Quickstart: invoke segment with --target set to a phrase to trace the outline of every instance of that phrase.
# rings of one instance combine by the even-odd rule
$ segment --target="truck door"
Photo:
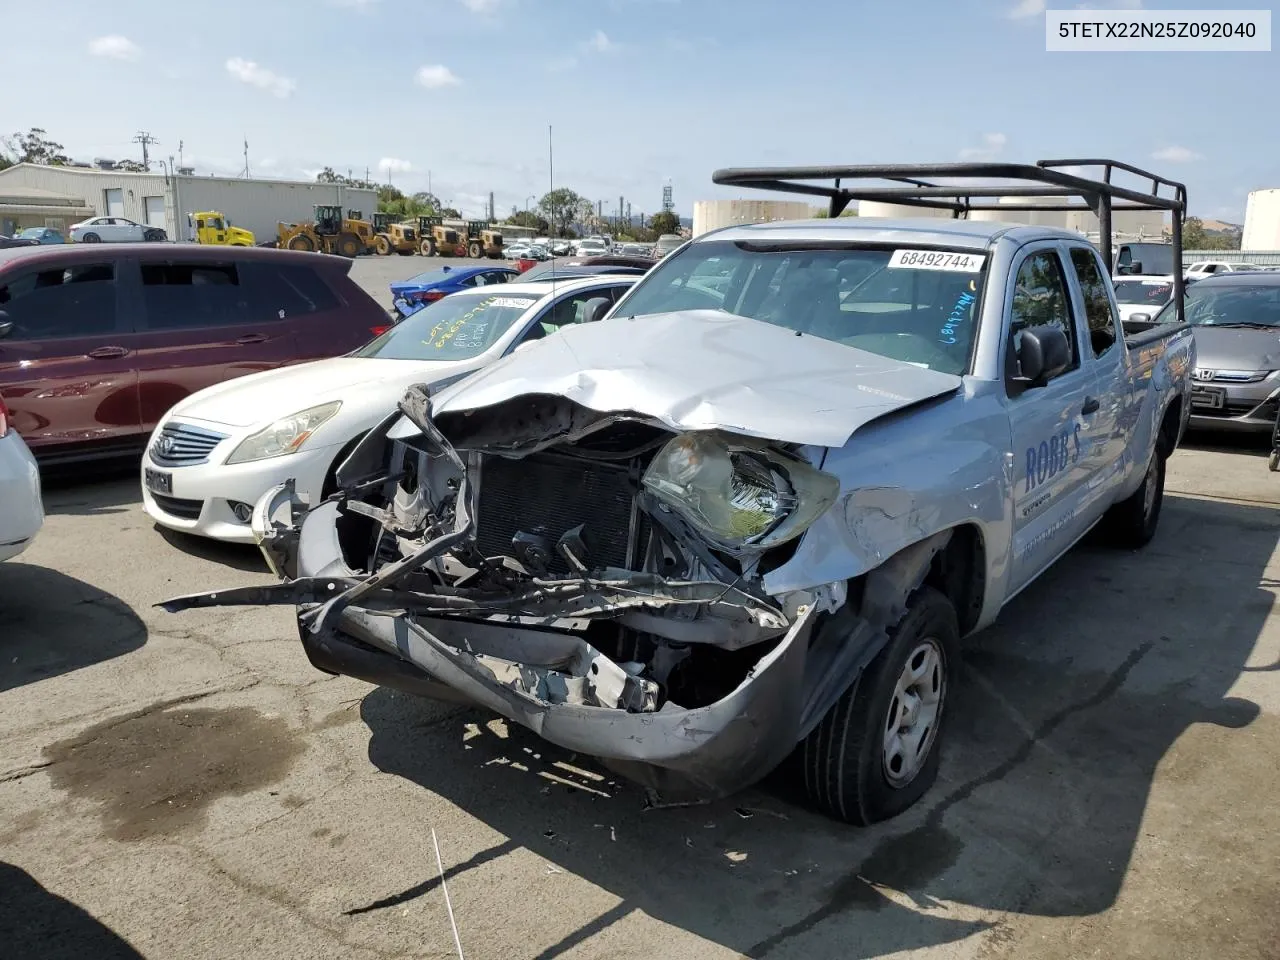
[[[1092,394],[1100,404],[1090,423],[1088,448],[1083,453],[1090,476],[1084,505],[1088,522],[1096,522],[1114,498],[1113,494],[1131,465],[1125,462],[1139,411],[1136,406],[1146,394],[1145,384],[1141,390],[1130,379],[1122,328],[1113,293],[1102,271],[1102,260],[1092,245],[1068,244],[1067,252],[1074,280],[1073,287],[1078,297],[1076,312],[1084,321],[1081,351],[1085,366],[1092,369],[1095,387]]]
[[[1013,446],[1013,556],[1011,586],[1014,591],[1024,587],[1091,526],[1084,503],[1091,474],[1087,454],[1095,434],[1094,424],[1101,405],[1096,396],[1093,366],[1083,362],[1079,323],[1061,250],[1055,242],[1028,245],[1015,260],[1010,288],[1006,292],[1008,340],[1005,347],[1011,375],[1017,375],[1016,355],[1022,332],[1031,327],[1050,324],[1064,331],[1071,349],[1072,365],[1044,385],[1020,390],[1008,380],[1008,406]]]

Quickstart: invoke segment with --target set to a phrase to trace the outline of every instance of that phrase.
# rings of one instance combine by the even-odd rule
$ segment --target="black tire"
[[[1156,532],[1162,507],[1166,457],[1157,444],[1147,468],[1142,485],[1129,497],[1110,508],[1103,518],[1103,529],[1116,546],[1131,549],[1138,549],[1150,542]]]
[[[377,255],[382,256],[389,256],[392,252],[392,245],[389,237],[385,235],[377,235],[375,242],[375,247]]]
[[[288,240],[287,249],[308,252],[312,252],[315,248],[312,239],[307,234],[298,234]]]
[[[1280,448],[1272,450],[1268,460],[1268,467],[1271,472],[1280,472]]]
[[[341,256],[349,259],[353,259],[360,255],[364,248],[358,237],[354,234],[350,233],[342,233],[337,239],[335,246],[336,252]]]
[[[436,248],[434,239],[429,238],[421,241],[420,248],[420,254],[425,257],[430,257],[435,256]]]
[[[480,259],[483,255],[483,246],[477,241],[473,241],[468,245],[467,252],[468,257],[474,259]]]
[[[82,238],[81,242],[88,243],[96,243],[101,242],[101,238],[95,233],[87,233]]]
[[[919,801],[936,779],[946,721],[946,709],[959,673],[959,628],[953,604],[933,587],[921,587],[909,600],[905,616],[889,633],[889,641],[798,748],[803,771],[805,791],[814,804],[831,816],[855,825],[869,825],[895,816]],[[886,762],[885,741],[891,714],[900,718],[908,702],[898,697],[897,686],[910,662],[926,668],[932,656],[935,667],[926,671],[929,682],[937,686],[936,713],[920,734],[915,771],[898,765],[902,779],[896,783],[891,768],[902,759],[898,754]]]

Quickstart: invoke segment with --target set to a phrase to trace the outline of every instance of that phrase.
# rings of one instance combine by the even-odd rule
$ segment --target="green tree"
[[[141,162],[130,159],[123,159],[115,163],[115,169],[121,171],[138,173],[147,171]]]
[[[655,235],[670,234],[678,233],[680,226],[680,219],[674,211],[662,211],[653,215],[649,225],[650,229]]]
[[[63,145],[48,139],[45,129],[32,127],[26,134],[15,133],[10,137],[4,138],[3,142],[6,154],[11,154],[14,163],[28,163],[57,166],[67,165],[71,159],[65,154]]]
[[[550,229],[549,221],[532,211],[517,211],[507,218],[505,223],[534,229],[540,234],[546,234]]]
[[[577,218],[580,207],[584,204],[585,199],[574,191],[567,188],[557,188],[544,195],[539,202],[538,209],[548,222],[553,233],[558,236],[565,236]]]

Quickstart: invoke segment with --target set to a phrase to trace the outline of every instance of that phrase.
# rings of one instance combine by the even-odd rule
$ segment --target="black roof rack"
[[[950,210],[956,219],[974,211],[1090,211],[1099,218],[1099,245],[1109,270],[1112,266],[1112,212],[1119,210],[1159,210],[1172,212],[1172,238],[1176,263],[1181,266],[1182,224],[1186,216],[1186,186],[1131,165],[1110,159],[1041,160],[1035,164],[976,162],[799,167],[726,168],[716,171],[712,177],[714,183],[829,198],[829,216],[838,217],[853,200],[880,201],[925,208]],[[1145,189],[1113,183],[1113,174],[1118,171],[1150,183]],[[1086,176],[1063,168],[1102,168],[1098,176]],[[1028,198],[1024,203],[995,202],[1011,198]],[[866,185],[866,181],[888,181],[889,186]],[[809,182],[832,179],[831,186]],[[1043,198],[1061,198],[1060,202],[1043,203]]]

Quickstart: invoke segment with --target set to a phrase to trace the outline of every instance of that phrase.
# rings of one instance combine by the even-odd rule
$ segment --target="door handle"
[[[96,348],[88,352],[87,356],[96,359],[122,358],[128,354],[128,350],[121,346],[112,345]]]
[[[1100,403],[1098,399],[1093,397],[1086,397],[1081,410],[1082,415],[1088,415],[1097,412],[1100,408]]]
[[[247,345],[265,342],[268,338],[262,334],[250,334],[237,338],[236,343],[242,345]]]

